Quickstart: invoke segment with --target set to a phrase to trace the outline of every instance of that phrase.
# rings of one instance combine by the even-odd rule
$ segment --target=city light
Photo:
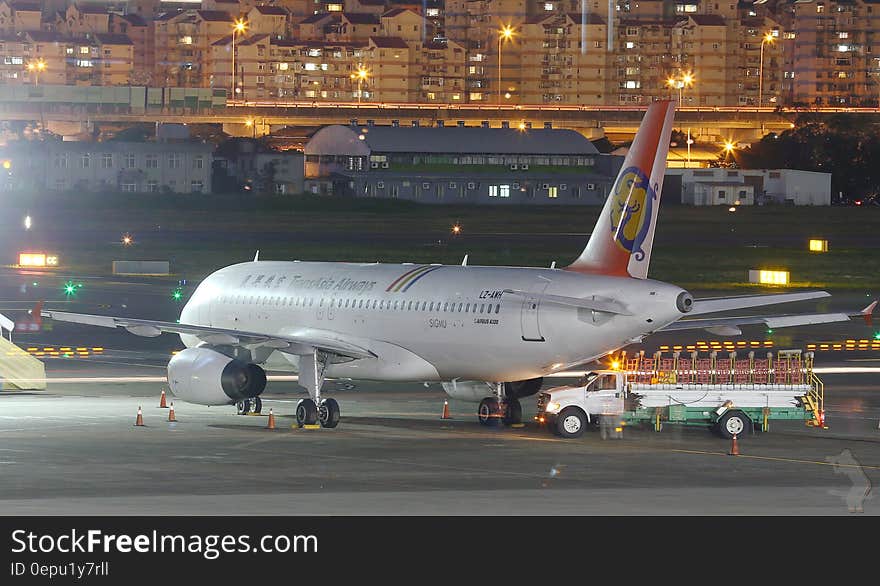
[[[828,241],[823,239],[809,239],[809,250],[812,252],[819,252],[821,253],[828,252]]]
[[[3,168],[7,170],[11,168],[11,161],[9,160],[4,160],[2,164]]]
[[[358,87],[357,91],[358,101],[359,104],[361,102],[362,94],[362,83],[366,81],[370,74],[368,69],[361,64],[359,64],[355,72],[350,75],[351,79],[357,80]]]
[[[125,246],[129,246],[133,244],[133,236],[127,233],[122,235],[121,240],[122,244]]]
[[[749,282],[757,284],[776,285],[788,285],[790,282],[790,272],[786,270],[749,270]]]
[[[28,71],[34,74],[34,86],[38,85],[39,74],[45,70],[47,66],[45,61],[41,58],[36,61],[32,61],[28,62],[26,67]]]
[[[729,141],[725,141],[724,146],[724,151],[728,154],[732,153],[735,147],[733,143]]]
[[[19,253],[19,267],[45,267],[47,264],[46,254],[42,253]]]
[[[32,226],[32,219],[30,215],[26,215],[24,219],[24,226],[25,230],[30,230]]]
[[[453,235],[458,235],[461,233],[462,229],[461,225],[457,223],[453,225],[451,230]]]

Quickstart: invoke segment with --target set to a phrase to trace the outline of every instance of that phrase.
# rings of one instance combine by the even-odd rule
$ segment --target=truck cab
[[[612,424],[616,430],[620,416],[624,409],[625,390],[623,373],[615,370],[600,370],[589,372],[574,385],[555,387],[542,392],[538,395],[538,421],[567,438],[579,437],[588,424]]]

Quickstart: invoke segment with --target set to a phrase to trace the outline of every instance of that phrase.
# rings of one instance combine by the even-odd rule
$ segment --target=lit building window
[[[335,3],[331,4],[327,4],[325,9],[329,12],[342,12],[343,10],[343,4],[340,4]]]
[[[88,46],[81,46],[79,51],[81,55],[82,54],[89,54],[90,51]]]
[[[548,188],[548,198],[557,198],[558,196],[558,189],[556,186],[552,186]]]
[[[554,4],[551,2],[548,2],[544,3],[544,10],[547,11],[553,11],[554,9]]]
[[[480,101],[484,98],[483,97],[481,92],[471,92],[470,95],[470,100],[473,101]]]
[[[180,43],[183,44],[187,45],[191,45],[193,42],[192,36],[186,35],[187,36],[182,36],[180,39]]]

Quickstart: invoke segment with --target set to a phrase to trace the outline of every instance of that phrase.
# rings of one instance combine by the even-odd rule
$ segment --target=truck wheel
[[[587,422],[585,415],[578,407],[567,407],[561,411],[557,417],[556,426],[559,435],[565,438],[575,438],[581,436],[585,429]]]
[[[743,412],[736,410],[727,410],[719,419],[716,425],[716,430],[722,438],[730,439],[735,435],[741,437],[751,425],[751,421]]]

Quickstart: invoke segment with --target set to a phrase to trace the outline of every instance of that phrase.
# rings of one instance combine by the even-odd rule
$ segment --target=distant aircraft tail
[[[649,106],[584,251],[566,270],[586,273],[633,277],[643,279],[647,276],[659,207],[674,114],[674,104],[670,101],[657,101]]]

